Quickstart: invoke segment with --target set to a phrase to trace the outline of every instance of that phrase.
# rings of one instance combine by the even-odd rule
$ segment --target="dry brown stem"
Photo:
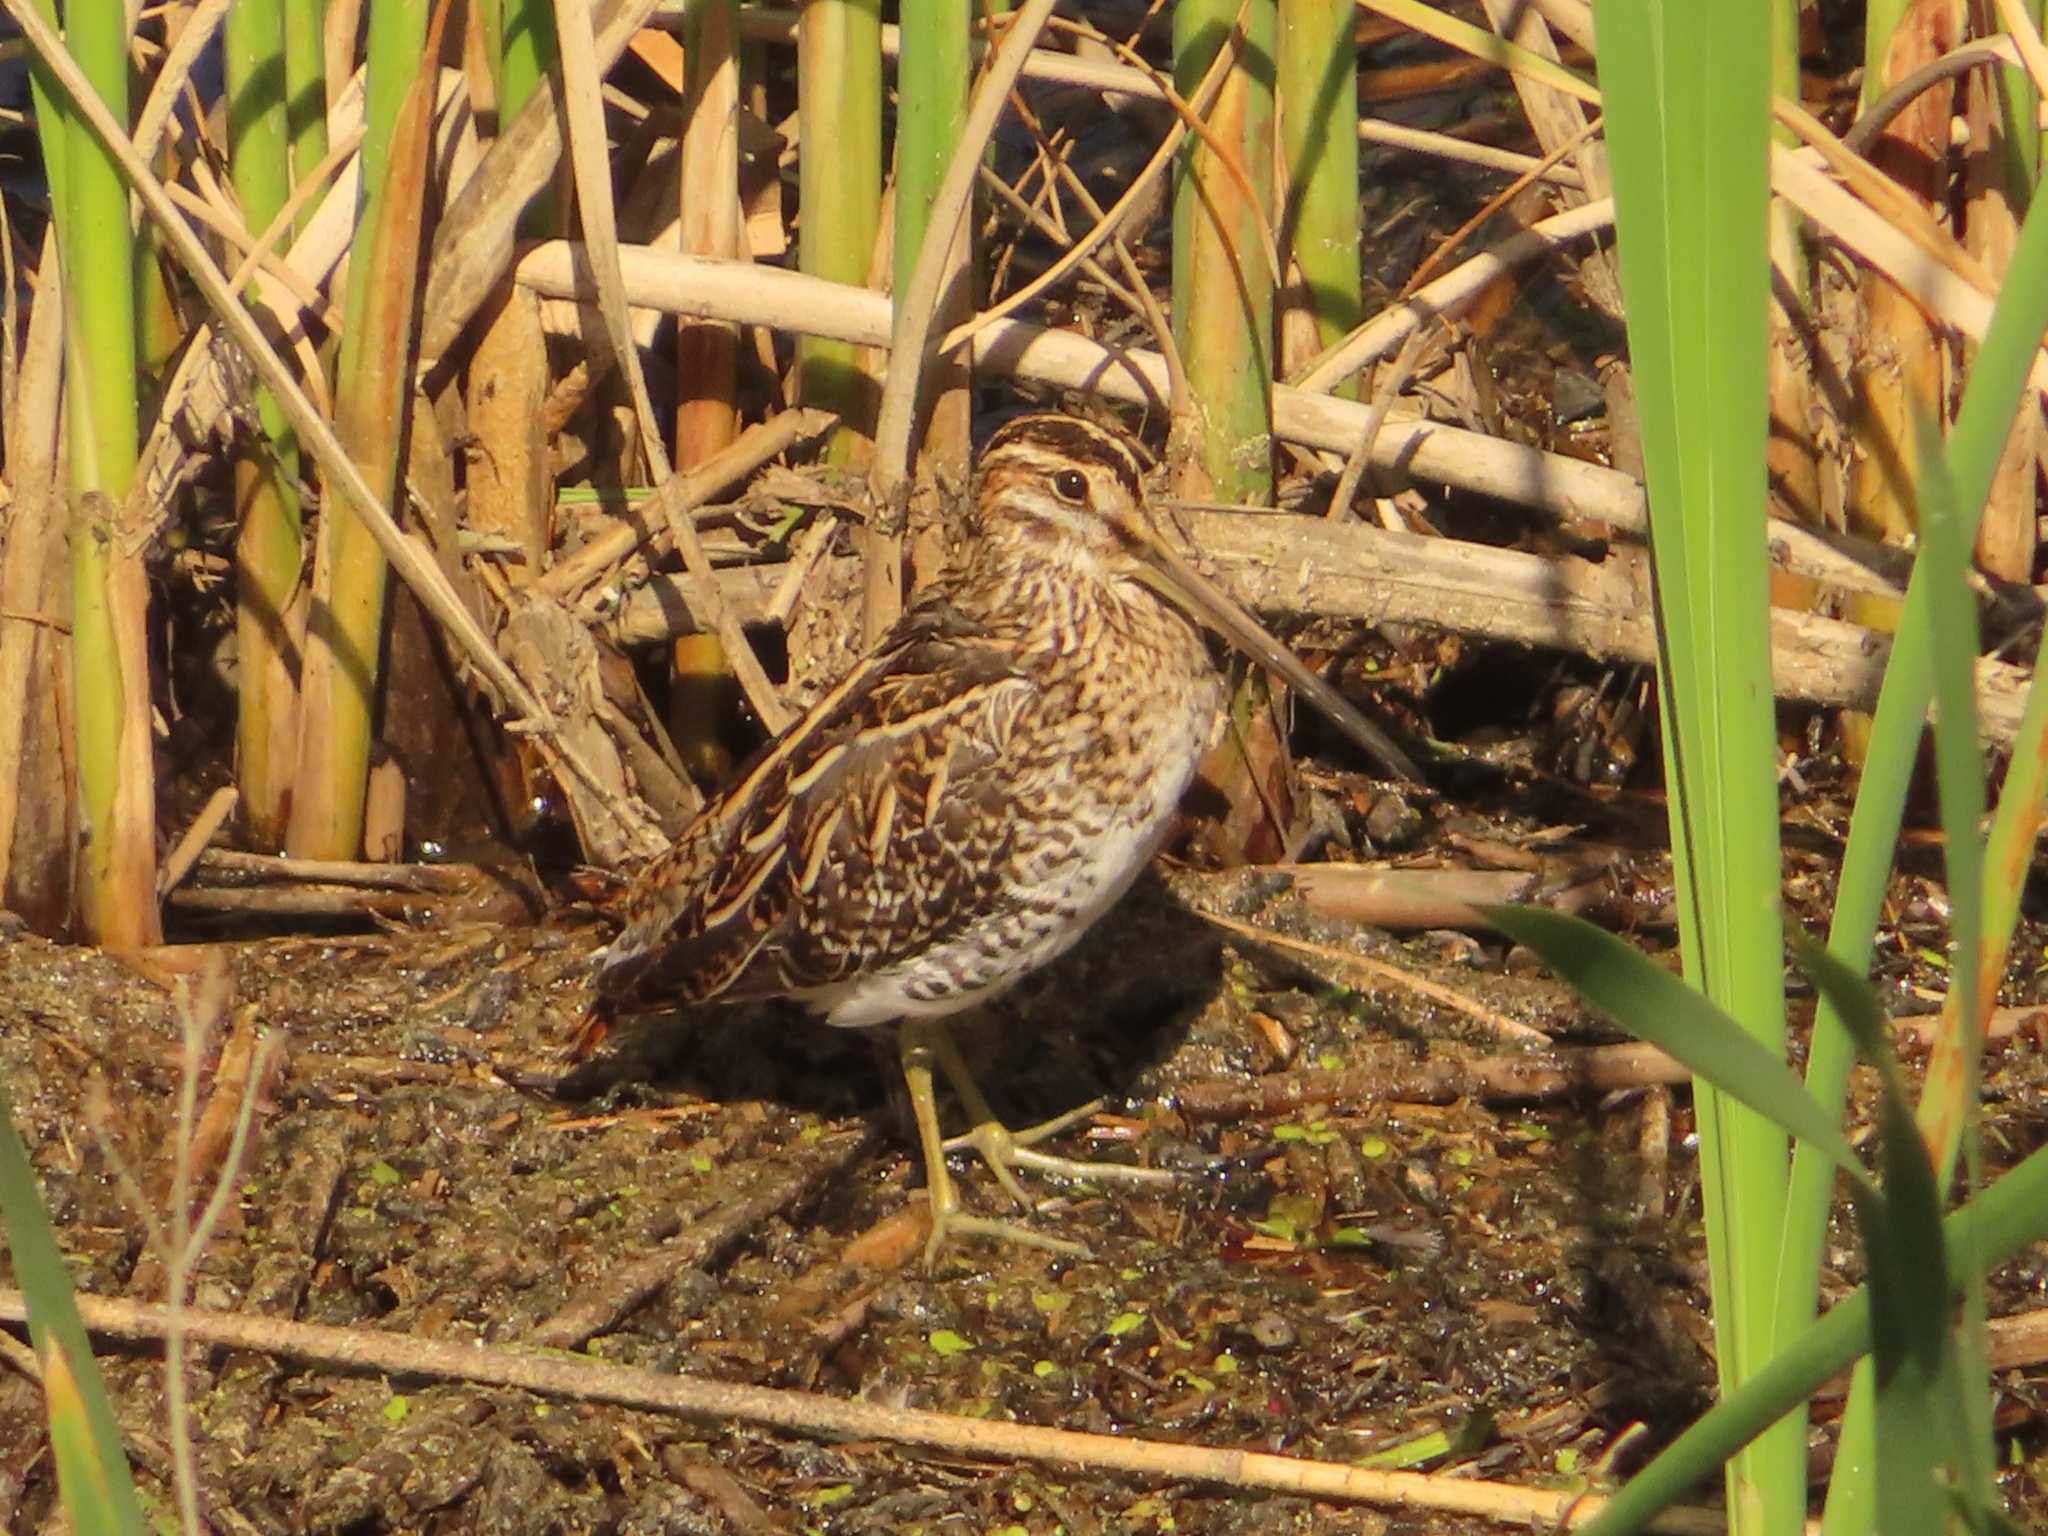
[[[612,1403],[711,1423],[752,1422],[807,1435],[893,1442],[958,1456],[1028,1460],[1171,1481],[1179,1480],[1415,1511],[1470,1514],[1520,1525],[1577,1527],[1593,1517],[1604,1502],[1599,1496],[1532,1489],[1483,1480],[1375,1470],[1254,1451],[1210,1448],[1017,1424],[831,1398],[790,1390],[730,1384],[495,1346],[293,1322],[193,1308],[184,1313],[185,1332],[192,1343],[261,1351],[328,1367],[382,1372],[401,1379],[459,1381],[515,1387],[574,1401]],[[163,1338],[169,1321],[160,1305],[81,1295],[78,1306],[87,1328],[104,1336],[154,1344]],[[1689,1536],[1718,1536],[1724,1527],[1720,1515],[1681,1508],[1649,1528]],[[0,1320],[22,1324],[27,1312],[19,1291],[0,1287]]]

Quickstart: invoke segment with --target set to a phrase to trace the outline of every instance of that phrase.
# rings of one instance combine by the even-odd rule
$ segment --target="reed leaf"
[[[1605,0],[1596,10],[1624,289],[1652,521],[1652,554],[1660,636],[1660,696],[1682,948],[1688,975],[1774,1058],[1784,1054],[1774,733],[1764,532],[1765,486],[1769,32],[1766,0],[1702,9],[1681,1]],[[1777,1288],[1789,1151],[1782,1128],[1705,1084],[1696,1096],[1719,1367],[1724,1392],[1733,1392],[1790,1338]],[[1728,1467],[1728,1509],[1736,1533],[1794,1533],[1804,1514],[1803,1428],[1796,1414],[1742,1451]]]

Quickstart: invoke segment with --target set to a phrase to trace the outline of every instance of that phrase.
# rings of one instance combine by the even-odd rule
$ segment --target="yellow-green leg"
[[[904,1020],[899,1029],[899,1053],[926,1168],[932,1227],[924,1252],[925,1267],[931,1268],[946,1240],[955,1235],[978,1235],[1020,1243],[1075,1257],[1088,1257],[1088,1250],[1080,1244],[1042,1234],[1018,1224],[963,1213],[946,1161],[946,1146],[940,1130],[933,1079],[934,1062],[951,1075],[948,1059],[958,1063],[958,1053],[940,1020]],[[1004,1169],[1000,1173],[1014,1190],[1016,1181]]]
[[[1022,1207],[1032,1204],[1012,1172],[1017,1167],[1076,1180],[1114,1181],[1138,1185],[1162,1186],[1177,1183],[1177,1176],[1169,1171],[1070,1159],[1033,1150],[1036,1144],[1062,1133],[1092,1116],[1102,1105],[1100,1098],[1023,1130],[1013,1132],[995,1117],[949,1031],[940,1025],[930,1041],[937,1065],[952,1085],[972,1128],[942,1143],[947,1152],[971,1149],[978,1153],[1007,1194]]]

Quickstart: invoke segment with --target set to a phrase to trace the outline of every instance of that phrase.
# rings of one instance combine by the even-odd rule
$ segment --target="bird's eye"
[[[1078,506],[1086,504],[1088,497],[1088,483],[1085,475],[1077,469],[1065,469],[1054,473],[1051,483],[1054,492],[1061,500]]]

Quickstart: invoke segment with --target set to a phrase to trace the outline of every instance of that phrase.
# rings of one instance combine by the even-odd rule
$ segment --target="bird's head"
[[[1121,433],[1066,414],[1035,413],[1012,418],[993,434],[982,451],[973,520],[979,559],[1001,562],[1024,559],[1063,569],[1073,577],[1140,586],[1213,631],[1295,688],[1398,777],[1420,779],[1412,762],[1332,688],[1306,669],[1288,648],[1190,564],[1178,547],[1179,540],[1156,523],[1143,487],[1144,462],[1135,444]]]
[[[1122,434],[1075,417],[1038,412],[1010,419],[993,434],[981,453],[973,517],[975,538],[1026,557],[1074,565],[1106,579],[1128,574],[1142,561],[1145,544],[1154,537],[1142,484],[1144,464],[1136,445]]]

